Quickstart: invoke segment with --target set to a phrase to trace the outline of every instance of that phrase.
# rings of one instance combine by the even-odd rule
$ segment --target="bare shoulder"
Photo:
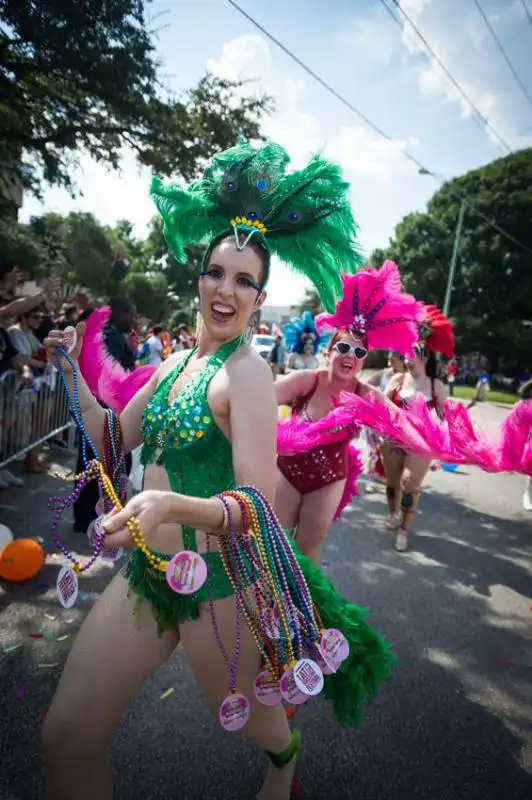
[[[249,346],[245,345],[232,354],[225,365],[228,376],[231,381],[260,382],[261,386],[266,382],[273,385],[273,377],[271,369],[267,361],[257,354],[255,350]]]

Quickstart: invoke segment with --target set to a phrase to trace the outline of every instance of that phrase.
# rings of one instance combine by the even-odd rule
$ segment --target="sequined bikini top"
[[[208,387],[213,377],[242,342],[241,337],[224,345],[209,358],[203,370],[190,380],[170,403],[169,394],[176,380],[186,367],[196,348],[163,379],[150,400],[144,412],[141,430],[144,441],[141,460],[144,466],[155,462],[166,469],[173,490],[187,495],[206,498],[235,486],[231,444],[214,419],[207,400]]]

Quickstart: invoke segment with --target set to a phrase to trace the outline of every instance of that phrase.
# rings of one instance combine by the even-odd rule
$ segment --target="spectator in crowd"
[[[22,355],[14,346],[6,330],[0,326],[0,378],[10,370],[16,371],[20,374],[22,386],[29,388],[33,387],[33,380],[32,367],[44,367],[43,363],[36,360],[31,357]],[[6,435],[9,429],[13,426],[16,409],[14,401],[6,397],[0,391],[0,461],[5,457]],[[23,481],[9,470],[3,467],[0,471],[0,488],[6,488],[10,486],[23,486]],[[29,467],[34,466],[33,460],[35,456],[30,458]]]
[[[164,326],[160,325],[154,325],[151,336],[148,338],[146,343],[148,347],[148,363],[157,367],[161,364],[164,359],[163,355],[164,351],[164,341],[163,343]]]
[[[281,335],[277,335],[275,339],[275,343],[270,353],[269,358],[274,378],[285,373],[286,351],[283,342],[283,338]]]
[[[131,300],[125,297],[115,297],[110,300],[111,315],[103,333],[106,348],[111,357],[120,364],[127,371],[133,370],[135,366],[135,352],[131,349],[129,336],[134,327],[136,319],[136,309]],[[95,508],[99,498],[97,481],[90,481],[82,490],[74,505],[74,531],[85,533],[89,525],[96,517]],[[76,474],[82,473],[84,467],[81,441],[78,447],[78,455],[76,467]],[[128,453],[126,457],[126,468],[128,475],[131,468],[131,457]]]
[[[38,307],[19,315],[17,323],[9,327],[8,334],[12,344],[20,354],[36,358],[41,345],[35,333],[41,323],[43,311],[42,307]]]
[[[30,375],[32,388],[39,388],[35,381],[36,372],[42,372],[45,366],[45,362],[43,358],[41,344],[35,334],[40,324],[42,317],[42,308],[37,308],[20,315],[17,322],[8,329],[8,333],[11,343],[19,354],[32,360],[31,365],[27,364],[25,368],[28,372],[28,382]],[[35,420],[31,407],[22,409],[28,411],[24,438],[31,437],[26,443],[40,439],[47,433],[46,429],[50,421],[51,413],[51,405],[49,393],[45,395],[46,387],[41,386],[42,395],[41,399],[42,403],[39,414],[39,419]],[[28,451],[24,465],[24,471],[35,473],[46,472],[48,467],[40,461],[40,450],[36,447]]]
[[[490,390],[490,378],[489,374],[484,372],[480,374],[475,389],[475,395],[467,407],[468,410],[474,407],[477,403],[485,401],[488,393]]]
[[[22,274],[17,266],[4,259],[0,259],[0,324],[5,326],[14,321],[21,315],[33,309],[51,301],[59,286],[58,279],[52,278],[44,282],[42,290],[34,296],[16,297],[15,288],[22,279]]]
[[[454,396],[455,384],[456,382],[458,369],[456,360],[452,359],[449,363],[447,371],[447,381],[449,388],[449,394],[452,398]]]

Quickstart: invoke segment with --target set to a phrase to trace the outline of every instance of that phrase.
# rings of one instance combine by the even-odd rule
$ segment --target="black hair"
[[[110,299],[109,304],[111,311],[111,315],[122,314],[126,314],[134,312],[135,308],[133,303],[131,299],[127,297],[123,296],[115,296]]]
[[[165,330],[164,326],[159,324],[160,325],[155,325],[152,330],[153,334],[153,335],[157,335],[161,333]]]
[[[438,364],[434,352],[426,350],[427,358],[426,357],[425,368],[427,377],[434,381],[438,376]]]

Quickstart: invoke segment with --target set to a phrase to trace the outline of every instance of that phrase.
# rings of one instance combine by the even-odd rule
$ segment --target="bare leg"
[[[42,730],[47,796],[51,800],[112,800],[113,792],[111,774],[106,754],[106,746],[127,705],[154,670],[166,661],[179,642],[179,632],[168,632],[159,637],[150,606],[144,602],[137,617],[134,612],[135,595],[128,597],[128,584],[120,572],[113,580],[88,615],[74,643]]]
[[[319,566],[321,561],[320,557],[321,545],[332,524],[335,513],[341,500],[345,485],[345,479],[328,485],[316,491],[304,495],[297,523],[296,540],[303,553],[311,559]]]
[[[243,732],[254,742],[265,751],[280,753],[287,748],[291,741],[291,732],[282,706],[267,707],[257,702],[253,690],[253,682],[260,669],[259,653],[251,633],[243,621],[241,631],[241,644],[236,690],[242,693],[251,701],[251,714]],[[213,627],[209,605],[203,605],[199,620],[181,625],[181,640],[198,686],[208,701],[216,719],[221,704],[229,693],[229,669],[219,649]],[[289,800],[296,757],[280,771],[271,765],[259,797],[263,800]],[[218,630],[230,659],[235,649],[236,625],[235,597],[230,597],[213,603]]]
[[[406,453],[391,442],[384,442],[381,449],[383,463],[386,476],[387,486],[386,490],[388,509],[388,516],[386,524],[388,528],[393,529],[397,527],[399,523],[397,516],[398,515],[401,501],[401,481]]]
[[[395,544],[395,548],[400,551],[405,551],[408,547],[408,537],[417,508],[419,501],[419,497],[422,483],[430,467],[430,460],[425,459],[414,456],[407,455],[405,459],[405,465],[402,478],[402,508],[401,525],[396,535]]]
[[[293,530],[296,525],[302,501],[302,496],[289,482],[282,473],[278,470],[275,498],[275,511],[282,526],[286,529]]]

